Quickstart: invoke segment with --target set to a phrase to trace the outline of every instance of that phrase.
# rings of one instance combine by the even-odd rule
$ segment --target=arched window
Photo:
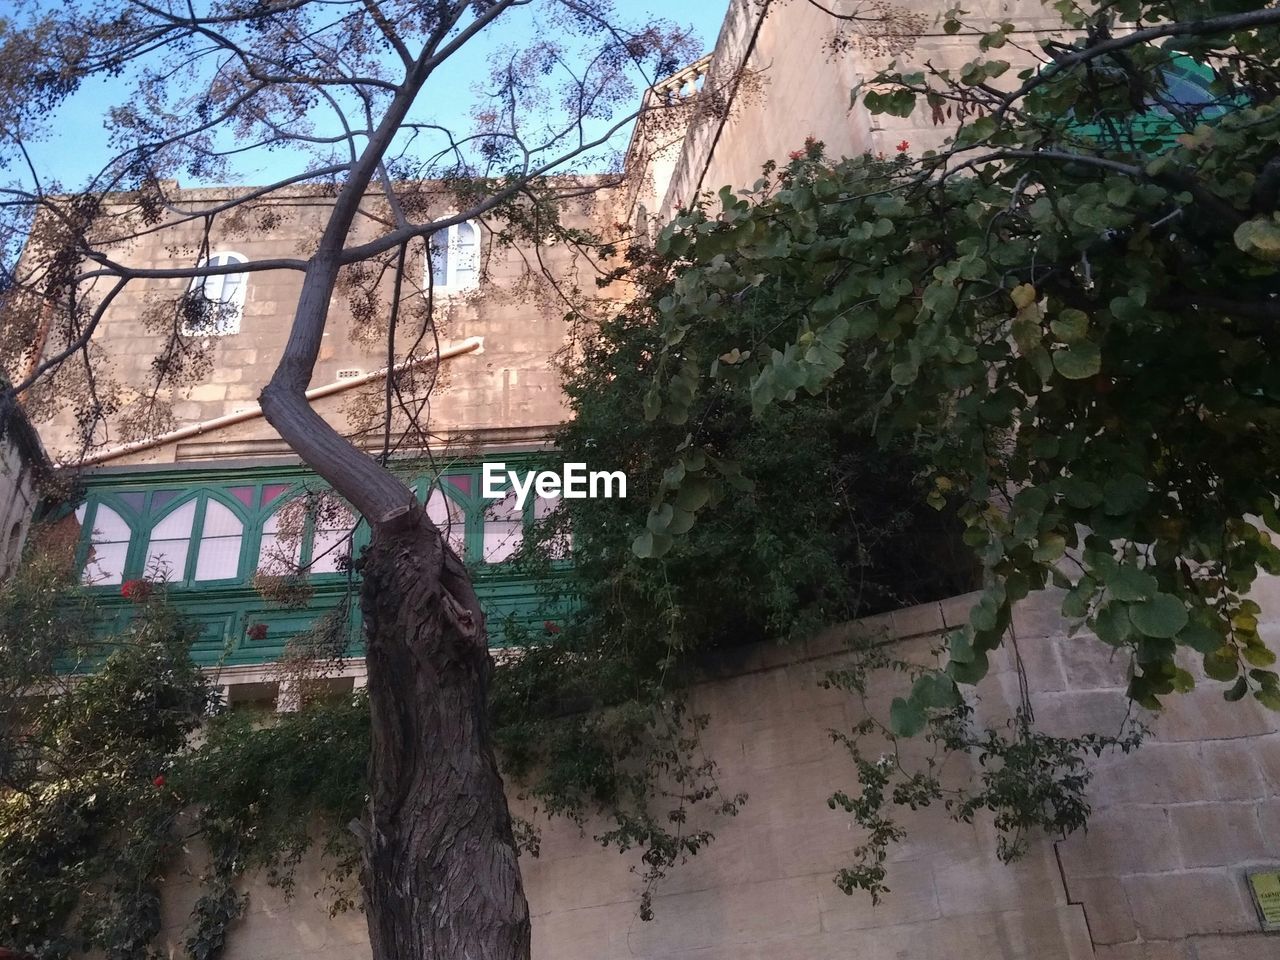
[[[353,552],[354,514],[348,506],[332,496],[318,504],[299,498],[283,505],[264,522],[260,540],[257,571],[274,576],[294,575],[304,569],[314,574],[331,574],[345,571]]]
[[[431,235],[429,242],[430,254],[429,261],[430,279],[433,291],[439,293],[453,293],[475,288],[479,277],[480,231],[474,222],[462,222],[450,226]]]
[[[432,523],[445,534],[446,540],[460,558],[464,556],[465,534],[465,514],[463,508],[437,486],[433,486],[426,505],[427,514]]]
[[[192,336],[220,336],[238,333],[247,293],[247,273],[224,273],[193,278],[190,288],[192,313],[183,324],[182,334]],[[199,267],[217,267],[246,263],[246,257],[234,252],[217,252],[201,263]]]
[[[197,505],[197,501],[193,499],[186,502],[171,512],[153,527],[146,551],[143,569],[145,576],[163,578],[177,583],[185,580],[187,563]]]
[[[87,556],[81,581],[87,585],[100,585],[119,584],[122,580],[132,531],[128,523],[112,508],[100,503],[94,507],[93,526],[90,536]],[[74,515],[83,526],[89,509],[88,504],[80,504]]]
[[[226,505],[210,498],[206,503],[202,530],[193,580],[202,581],[230,579],[237,577],[243,537],[243,523]]]

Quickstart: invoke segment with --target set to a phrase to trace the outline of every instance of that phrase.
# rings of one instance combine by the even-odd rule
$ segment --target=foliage
[[[3,791],[0,801],[0,941],[46,959],[96,952],[120,960],[156,956],[164,877],[188,866],[191,846],[208,850],[185,949],[192,960],[217,958],[246,900],[238,881],[255,870],[291,895],[294,869],[303,853],[317,841],[329,864],[334,910],[353,906],[351,880],[358,862],[355,837],[347,826],[364,809],[369,712],[362,696],[310,702],[305,710],[282,716],[221,710],[211,682],[188,657],[196,629],[167,604],[162,583],[131,582],[137,608],[118,635],[94,635],[94,609],[67,576],[67,564],[54,553],[35,552],[17,577],[0,587],[0,674],[5,684],[0,702]]]
[[[160,927],[160,883],[178,840],[176,825],[183,803],[168,783],[167,774],[213,702],[212,690],[186,654],[194,634],[163,605],[147,605],[111,643],[93,648],[87,643],[85,607],[69,595],[66,581],[49,576],[49,562],[36,561],[0,589],[0,644],[6,688],[3,700],[4,791],[0,801],[0,938],[39,957],[61,957],[93,950],[115,960],[154,956],[152,943]],[[93,649],[93,672],[73,679],[65,673],[77,660],[84,662]]]
[[[1257,4],[1128,2],[1092,8],[1059,3],[1069,26],[1085,29],[1069,45],[1047,41],[1048,68],[1022,70],[1012,91],[993,84],[1011,66],[983,54],[957,72],[884,73],[861,97],[872,113],[908,116],[918,109],[965,120],[955,138],[918,159],[860,156],[826,165],[805,153],[740,197],[722,190],[717,204],[699,203],[663,230],[656,247],[679,264],[671,295],[661,303],[663,347],[655,359],[646,398],[647,419],[692,424],[687,442],[673,446],[636,553],[659,556],[693,519],[680,509],[691,461],[705,455],[706,438],[689,413],[697,397],[728,392],[750,400],[755,415],[840,391],[849,379],[887,383],[873,410],[882,442],[909,441],[924,460],[936,503],[955,497],[968,543],[982,562],[985,588],[966,628],[953,634],[941,684],[975,683],[1006,632],[1013,602],[1052,584],[1064,590],[1063,615],[1131,656],[1130,697],[1147,708],[1195,682],[1179,657],[1198,653],[1209,677],[1231,685],[1226,694],[1280,708],[1275,658],[1257,633],[1259,606],[1246,595],[1259,572],[1280,572],[1280,555],[1267,529],[1280,530],[1275,342],[1278,268],[1271,242],[1280,178],[1280,115],[1275,108],[1276,13]],[[1199,104],[1171,101],[1166,71],[1177,57],[1213,71],[1212,95]],[[897,732],[922,728],[929,702],[920,686],[894,712]],[[765,331],[742,331],[735,318],[759,299],[777,306],[778,323]],[[698,482],[723,491],[752,465],[709,462]],[[1002,46],[1009,30],[1002,26],[978,44],[984,52]],[[1138,23],[1155,26],[1112,40],[1117,31]]]
[[[630,551],[637,509],[664,481],[663,453],[682,440],[689,425],[643,420],[644,391],[663,347],[654,318],[672,286],[669,259],[637,245],[622,274],[637,294],[620,314],[603,322],[577,343],[577,359],[566,368],[565,387],[573,415],[555,436],[556,458],[624,470],[628,479],[628,498],[566,499],[527,543],[525,570],[546,575],[549,601],[571,595],[573,614],[525,642],[497,671],[493,696],[497,740],[509,768],[548,812],[579,818],[598,811],[610,822],[597,839],[623,847],[641,846],[652,879],[710,840],[709,819],[695,816],[699,809],[732,813],[737,802],[721,795],[697,736],[707,719],[690,713],[682,692],[708,654],[750,644],[799,641],[825,625],[872,612],[970,589],[972,572],[951,517],[930,509],[912,478],[919,466],[907,453],[878,450],[865,411],[880,384],[859,383],[753,417],[749,402],[726,391],[699,396],[686,414],[701,436],[700,462],[688,461],[675,523],[685,525],[696,510],[701,520],[651,564]],[[745,338],[775,323],[775,304],[759,300],[728,318]],[[731,462],[750,464],[749,475],[715,496],[701,478]],[[711,327],[691,330],[682,345],[690,349],[721,332]],[[574,564],[566,571],[556,561],[571,531]]]
[[[847,894],[864,889],[876,904],[888,890],[888,848],[907,835],[899,817],[902,808],[914,811],[940,801],[953,819],[971,823],[982,810],[990,813],[997,833],[997,856],[1008,863],[1027,853],[1030,833],[1038,829],[1052,836],[1064,836],[1086,826],[1090,811],[1087,790],[1093,775],[1087,761],[1108,752],[1129,753],[1141,743],[1145,730],[1128,718],[1120,731],[1058,738],[1037,728],[1020,662],[1021,703],[1001,728],[975,725],[975,707],[925,665],[892,656],[881,641],[868,637],[852,642],[849,656],[839,669],[829,671],[823,686],[844,690],[858,701],[862,718],[849,733],[833,730],[832,737],[849,751],[860,788],[856,795],[836,790],[827,801],[831,809],[842,808],[865,833],[865,840],[854,852],[854,863],[838,871],[835,882]],[[887,718],[878,717],[874,702],[893,673],[903,676],[926,704],[921,720],[902,717],[908,701],[895,697]],[[871,743],[883,748],[873,760],[869,754]],[[968,764],[957,772],[954,759],[965,758]]]

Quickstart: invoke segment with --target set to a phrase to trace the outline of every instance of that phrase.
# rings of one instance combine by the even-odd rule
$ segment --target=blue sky
[[[129,89],[122,80],[94,79],[83,86],[52,116],[48,138],[29,144],[32,159],[46,186],[55,179],[64,191],[83,186],[112,157],[105,120],[105,110],[127,98]],[[497,24],[446,67],[436,88],[424,91],[423,101],[429,94],[431,119],[455,130],[468,130],[472,83],[482,78],[490,52],[506,45],[520,44],[519,30],[528,25],[515,17]],[[728,5],[728,0],[617,0],[617,9],[629,19],[666,18],[691,29],[701,41],[704,52],[712,48]],[[231,181],[242,184],[263,184],[299,170],[298,159],[285,153],[258,151],[235,164]],[[628,137],[625,131],[616,139],[619,150]],[[182,186],[198,186],[202,183],[185,179]]]

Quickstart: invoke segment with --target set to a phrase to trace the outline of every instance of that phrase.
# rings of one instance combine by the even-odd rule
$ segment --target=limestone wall
[[[441,387],[432,394],[431,428],[441,435],[496,430],[540,438],[566,414],[554,360],[568,339],[564,302],[551,289],[529,282],[542,266],[561,283],[596,291],[591,277],[580,277],[579,257],[564,244],[548,244],[535,250],[500,246],[485,232],[480,261],[487,281],[469,295],[438,297],[435,309],[442,345],[483,337],[483,350],[444,363]],[[246,297],[238,332],[203,339],[213,364],[207,375],[171,396],[172,427],[181,427],[251,408],[282,354],[303,276],[291,268],[248,273]],[[190,282],[182,279],[135,280],[110,304],[94,341],[103,356],[102,382],[118,385],[124,406],[146,392],[153,376],[153,361],[166,343],[166,334],[144,322],[147,307],[158,299],[179,297]],[[323,227],[331,199],[298,189],[239,219],[215,220],[208,249],[237,252],[250,260],[307,257]],[[387,362],[385,337],[359,341],[352,336],[355,325],[348,295],[340,289],[331,300],[330,316],[311,385],[315,387],[383,368]],[[112,461],[119,465],[287,452],[271,427],[260,419],[181,444],[172,444]],[[120,263],[137,268],[189,267],[198,262],[204,225],[194,221],[162,228],[110,250]],[[421,326],[409,309],[426,282],[424,246],[412,247],[405,280],[406,306],[397,340],[399,359],[404,359]],[[42,417],[39,428],[52,456],[76,454],[74,411],[64,406]],[[203,209],[228,200],[228,189],[174,190],[171,200],[178,209]],[[341,431],[351,429],[351,393],[317,401],[317,409]],[[567,204],[562,216],[568,225],[591,228],[597,223],[596,198],[589,196]],[[369,241],[381,230],[372,216],[357,219],[350,243]],[[117,417],[103,439],[110,445],[135,437],[122,434]],[[391,281],[387,273],[378,318],[386,323]],[[436,214],[450,212],[449,199],[441,197]],[[429,334],[417,353],[431,350],[433,339]],[[381,393],[380,382],[366,392]]]
[[[14,568],[20,558],[37,500],[36,472],[43,462],[44,456],[39,441],[20,410],[12,419],[0,444],[0,579],[6,577]]]
[[[698,708],[712,715],[704,746],[721,765],[723,790],[751,794],[740,815],[719,825],[715,842],[655,889],[653,922],[637,918],[639,881],[630,861],[562,823],[544,824],[541,857],[522,861],[534,920],[534,956],[540,960],[1203,960],[1271,960],[1280,955],[1280,935],[1262,933],[1244,884],[1247,867],[1280,863],[1280,722],[1249,703],[1226,704],[1213,686],[1173,700],[1136,755],[1098,763],[1091,829],[1059,843],[1037,837],[1027,858],[1010,866],[998,862],[991,823],[957,824],[935,807],[905,820],[911,835],[892,853],[888,897],[875,908],[864,895],[844,896],[831,880],[862,840],[845,815],[828,809],[830,792],[856,787],[849,759],[827,731],[850,728],[862,711],[847,695],[817,686],[826,671],[839,664],[845,632],[836,630],[801,649],[754,648],[720,666],[694,693]],[[1041,725],[1058,732],[1115,731],[1124,712],[1123,668],[1091,637],[1066,638],[1051,595],[1023,605],[1014,626]],[[249,917],[234,931],[229,960],[293,960],[322,954],[331,960],[362,960],[369,955],[359,915],[328,920],[323,901],[309,895],[319,874],[312,863],[292,904],[260,886],[253,887]],[[871,619],[846,628],[897,641],[897,651],[921,657],[946,626],[964,622],[972,598],[960,597]],[[992,719],[1009,715],[1017,696],[1016,674],[1006,656],[980,688],[979,715]],[[877,683],[876,710],[895,693],[896,677]],[[170,903],[189,900],[190,890],[175,876]],[[181,910],[172,911],[171,936],[180,936]]]
[[[821,5],[800,0],[732,0],[716,45],[708,87],[725,91],[729,108],[722,116],[707,118],[688,130],[675,170],[658,178],[668,186],[658,211],[663,222],[703,191],[717,191],[726,184],[738,189],[753,185],[768,159],[782,163],[811,136],[824,142],[832,160],[871,151],[891,155],[904,139],[913,155],[937,146],[954,130],[954,117],[936,125],[923,107],[908,119],[870,115],[851,91],[895,60],[905,69],[920,69],[926,62],[938,69],[954,69],[977,56],[977,33],[1008,19],[1019,27],[1007,45],[986,55],[1020,65],[1030,63],[1040,35],[1060,35],[1061,18],[1039,0],[982,0],[962,4],[972,29],[951,37],[942,31],[939,16],[950,4],[913,0],[871,5],[850,0],[832,0]],[[833,17],[823,6],[837,14],[873,16],[890,9],[914,19],[893,22],[888,32],[911,38],[901,49],[875,37],[876,28]],[[731,78],[741,72],[745,78],[740,84]],[[1016,69],[1005,75],[1013,83]]]

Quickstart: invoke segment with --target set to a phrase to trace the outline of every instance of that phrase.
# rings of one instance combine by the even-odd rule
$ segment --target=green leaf
[[[650,510],[646,523],[648,530],[656,534],[663,534],[670,525],[674,512],[671,504],[664,503],[658,507]]]
[[[1239,665],[1237,655],[1232,648],[1224,646],[1204,656],[1204,667],[1206,675],[1215,680],[1226,682],[1231,680],[1239,674]]]
[[[1129,609],[1130,620],[1140,632],[1150,637],[1169,638],[1176,636],[1188,622],[1188,613],[1182,601],[1177,597],[1167,594],[1158,594],[1148,600],[1132,605]]]
[[[1280,262],[1280,223],[1274,215],[1270,218],[1258,217],[1241,224],[1234,232],[1233,239],[1236,246],[1239,250],[1259,260],[1273,263]]]
[[[1106,580],[1106,587],[1114,598],[1125,601],[1140,601],[1149,599],[1158,593],[1158,584],[1154,577],[1132,566],[1124,565],[1116,567],[1115,572]]]
[[[900,386],[906,386],[911,384],[917,379],[918,373],[918,369],[915,365],[908,362],[900,362],[893,365],[890,371],[890,376],[893,382]]]
[[[632,552],[638,557],[642,559],[652,558],[654,555],[654,539],[651,531],[645,530],[634,539],[632,545]]]
[[[937,319],[945,319],[953,312],[958,302],[959,290],[952,284],[933,283],[925,290],[923,296],[923,304]]]
[[[918,704],[900,697],[895,697],[892,702],[890,708],[890,729],[893,734],[904,737],[913,737],[923,729],[926,723],[926,715],[922,707]]]
[[[675,504],[677,509],[692,513],[702,508],[709,501],[712,491],[711,483],[701,477],[690,477],[683,483],[676,497]]]
[[[949,636],[948,641],[950,661],[957,663],[971,663],[975,656],[970,635],[966,629],[959,629],[952,632]]]
[[[1191,622],[1178,636],[1178,641],[1184,645],[1201,653],[1208,654],[1218,650],[1223,647],[1223,638],[1219,633],[1203,623]]]
[[[1054,366],[1063,377],[1072,380],[1086,379],[1099,373],[1101,366],[1101,353],[1097,344],[1090,341],[1084,341],[1072,345],[1064,349],[1056,351],[1052,354]]]
[[[1118,516],[1135,511],[1145,503],[1149,495],[1148,484],[1144,478],[1135,474],[1125,474],[1106,483],[1104,489],[1105,513],[1110,516]]]
[[[1066,549],[1066,541],[1064,536],[1055,532],[1049,532],[1039,536],[1039,542],[1033,553],[1033,560],[1040,563],[1052,563],[1063,557]]]
[[[942,673],[927,673],[918,678],[911,690],[910,699],[924,708],[948,709],[957,705],[960,701],[960,695],[952,678]]]
[[[1065,309],[1054,319],[1050,323],[1051,330],[1058,339],[1070,345],[1084,340],[1087,336],[1089,324],[1089,318],[1084,312],[1074,309]]]
[[[1263,688],[1254,692],[1255,699],[1265,707],[1270,710],[1280,712],[1280,690],[1272,688]]]
[[[1247,680],[1244,676],[1240,676],[1231,687],[1223,695],[1224,699],[1230,702],[1236,702],[1242,699],[1248,691],[1248,685]]]
[[[1112,646],[1120,646],[1128,640],[1132,632],[1132,628],[1128,606],[1123,603],[1111,601],[1100,609],[1094,619],[1093,630],[1100,640]]]

